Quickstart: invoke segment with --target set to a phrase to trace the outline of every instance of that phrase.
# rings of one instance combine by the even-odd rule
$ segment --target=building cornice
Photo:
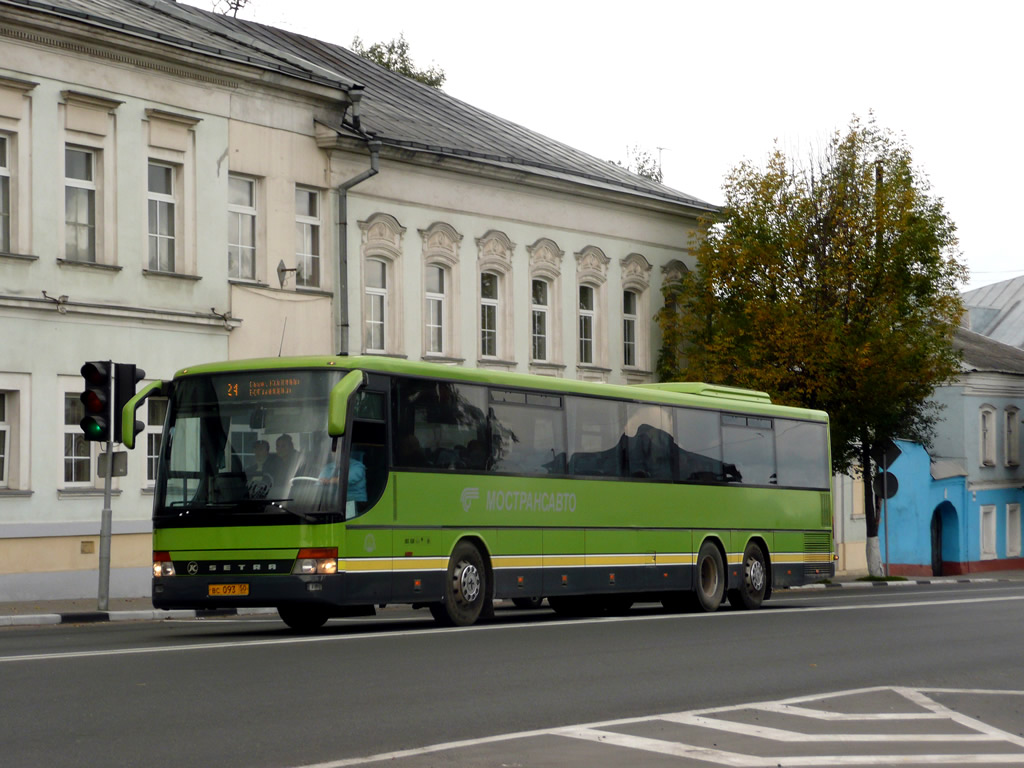
[[[527,164],[454,154],[439,148],[421,150],[391,143],[386,138],[372,137],[382,142],[379,158],[430,170],[434,174],[445,170],[457,176],[471,176],[519,186],[526,185],[544,191],[655,212],[674,217],[685,216],[696,221],[699,217],[714,215],[718,209],[712,206],[659,197],[639,190],[630,190],[608,182],[576,175],[569,171],[555,171]],[[365,155],[367,139],[317,122],[316,127],[317,144],[322,149]]]
[[[112,305],[69,300],[67,296],[38,298],[0,294],[0,312],[67,315],[82,318],[86,317],[151,323],[162,322],[179,326],[184,325],[212,328],[220,327],[229,332],[242,325],[240,319],[231,317],[229,313],[217,313],[212,307],[209,313]]]

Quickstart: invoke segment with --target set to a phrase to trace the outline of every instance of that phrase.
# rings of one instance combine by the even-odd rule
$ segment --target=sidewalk
[[[210,616],[269,614],[276,615],[276,610],[270,608],[190,610],[155,610],[149,597],[108,599],[108,611],[98,611],[98,600],[94,597],[76,599],[23,601],[19,602],[0,602],[0,627],[104,622],[111,621],[131,621],[200,618]]]
[[[199,618],[217,616],[246,615],[276,615],[276,610],[268,608],[253,608],[169,611],[154,609],[150,597],[113,598],[108,601],[108,611],[99,611],[97,598],[8,602],[0,602],[0,627],[105,622]],[[853,578],[839,577],[831,583],[806,585],[791,588],[795,590],[847,588],[894,588],[941,584],[1001,582],[1024,582],[1024,570],[1012,570],[939,577],[922,577],[883,581],[863,581]]]

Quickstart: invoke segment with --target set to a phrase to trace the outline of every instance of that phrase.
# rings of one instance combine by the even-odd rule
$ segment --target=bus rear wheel
[[[698,554],[696,566],[696,597],[699,607],[706,612],[715,612],[719,607],[725,594],[725,572],[723,558],[717,546],[712,541],[705,541],[701,546]]]
[[[471,543],[464,541],[456,545],[450,559],[446,575],[444,600],[430,605],[431,614],[437,622],[449,626],[468,626],[474,624],[480,617],[489,599],[489,593],[486,570],[483,558],[476,546]]]
[[[279,606],[277,610],[282,621],[291,629],[302,632],[314,631],[322,627],[330,617],[328,611],[324,609],[306,606]]]
[[[751,610],[759,608],[764,600],[768,583],[768,578],[764,554],[760,547],[752,542],[747,545],[743,557],[743,581],[740,588],[729,591],[729,601],[733,608]]]

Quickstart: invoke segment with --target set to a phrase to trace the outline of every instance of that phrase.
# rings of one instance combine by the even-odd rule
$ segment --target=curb
[[[794,586],[784,588],[791,590],[819,590],[841,588],[865,589],[870,588],[901,587],[924,585],[950,585],[968,583],[986,583],[1009,582],[1013,579],[983,578],[936,578],[934,579],[911,579],[891,581],[868,581],[825,583]]]
[[[97,623],[123,621],[167,620],[176,619],[198,619],[225,616],[266,615],[276,614],[276,610],[271,608],[240,608],[235,609],[185,610],[157,610],[68,612],[64,613],[12,615],[0,616],[0,627],[9,626],[29,626],[40,625]]]

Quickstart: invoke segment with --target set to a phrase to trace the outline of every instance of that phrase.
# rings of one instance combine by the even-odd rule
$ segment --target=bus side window
[[[672,434],[672,411],[667,407],[649,404],[631,404],[627,406],[626,445],[626,457],[629,477],[652,479],[661,482],[673,482],[673,467],[672,460],[675,446]]]
[[[725,470],[722,460],[722,447],[720,414],[716,411],[687,408],[674,408],[675,422],[675,440],[677,451],[675,459],[677,480],[681,482],[722,482],[725,478]]]
[[[457,470],[462,468],[464,454],[473,440],[485,441],[487,436],[486,389],[482,386],[409,379],[396,379],[394,406],[396,443],[396,464],[401,467]]]
[[[568,469],[571,475],[602,477],[621,477],[625,475],[624,458],[625,404],[621,402],[581,397],[567,397],[568,431],[570,438],[570,455]]]
[[[489,420],[492,439],[491,466],[496,472],[541,476],[564,473],[564,457],[566,449],[564,421],[560,397],[532,393],[514,392],[492,389]]]

